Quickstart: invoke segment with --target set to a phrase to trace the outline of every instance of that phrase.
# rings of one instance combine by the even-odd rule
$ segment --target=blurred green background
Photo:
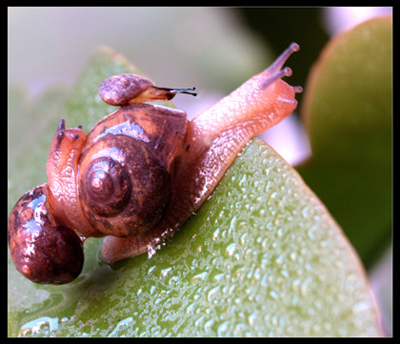
[[[332,35],[371,16],[391,12],[391,8],[294,8],[249,8],[241,9],[219,8],[53,8],[23,8],[9,7],[8,12],[8,74],[9,84],[21,84],[25,86],[32,99],[54,84],[67,88],[73,84],[92,53],[99,45],[107,45],[126,56],[161,86],[178,87],[196,86],[200,94],[196,99],[181,97],[174,102],[177,107],[187,111],[190,117],[210,106],[250,77],[268,66],[270,62],[292,42],[297,42],[302,50],[289,59],[288,64],[294,71],[289,84],[305,86],[308,73],[325,45]],[[290,163],[297,164],[311,154],[308,140],[295,114],[261,137],[274,148]],[[382,260],[373,259],[368,265],[371,283],[382,308],[387,332],[391,334],[391,251],[382,252],[389,247],[386,239],[380,244]],[[22,147],[29,142],[29,133],[33,124],[18,123],[18,118],[8,114],[9,131],[19,127],[20,136],[18,146]],[[15,138],[10,138],[9,155],[16,149]],[[353,245],[357,248],[357,238],[351,238]],[[9,207],[17,201],[9,198]],[[299,95],[300,107],[302,104],[302,95]],[[9,189],[16,187],[9,182]]]

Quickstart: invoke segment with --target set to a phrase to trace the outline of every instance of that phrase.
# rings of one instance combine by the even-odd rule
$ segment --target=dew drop
[[[178,276],[174,276],[170,278],[168,282],[169,286],[170,285],[173,283],[178,281],[179,279],[179,277]]]
[[[204,330],[207,334],[207,332],[212,332],[211,328],[214,323],[214,320],[212,319],[208,321],[207,321],[204,326]]]
[[[284,255],[282,254],[274,261],[279,265],[280,265],[282,264],[284,259]]]
[[[49,331],[51,332],[58,329],[58,324],[59,318],[41,317],[37,319],[36,319],[24,324],[20,329],[20,332],[24,335],[29,332],[32,331],[32,333],[38,333],[40,332],[43,325],[48,324],[49,326]]]
[[[312,280],[309,276],[308,279],[307,277],[301,285],[300,288],[300,292],[302,296],[306,296],[309,290],[309,284],[310,284]]]
[[[268,246],[269,241],[268,238],[265,238],[262,242],[262,243],[261,245],[263,249],[266,249]]]
[[[157,265],[150,267],[147,274],[149,275],[155,270],[156,266]]]
[[[149,259],[155,254],[157,249],[161,247],[159,245],[157,246],[148,245],[147,249],[148,255],[148,259]]]
[[[274,291],[272,291],[271,290],[270,295],[273,299],[278,300],[279,299],[279,295]]]
[[[196,326],[194,327],[198,327],[203,323],[204,319],[204,316],[202,316],[196,320],[194,324]]]
[[[246,260],[247,259],[253,254],[253,250],[249,248],[250,249],[247,249],[244,255],[244,259]]]
[[[122,328],[124,327],[129,323],[133,321],[133,318],[131,317],[129,317],[125,319],[120,321],[116,326],[114,330],[107,336],[110,337],[116,336],[121,329],[122,326]]]
[[[255,322],[257,318],[257,314],[252,313],[252,315],[251,313],[248,317],[248,322],[250,326],[254,326]]]
[[[282,270],[281,273],[281,275],[285,277],[285,278],[289,278],[289,274],[287,270]]]
[[[226,252],[228,256],[232,256],[233,255],[235,250],[236,250],[236,243],[233,243],[229,245],[226,248]]]
[[[190,304],[188,307],[187,307],[185,312],[188,314],[189,313],[194,313],[195,311],[195,303]]]
[[[329,245],[328,241],[321,241],[319,245],[320,245],[320,247],[324,248],[329,246]]]
[[[364,301],[360,301],[352,307],[352,312],[355,314],[359,314],[368,311],[369,307],[369,303],[367,303]]]
[[[212,238],[214,241],[218,238],[220,232],[220,228],[218,227],[214,232]]]
[[[240,241],[241,245],[244,245],[246,242],[246,238],[248,234],[246,233],[245,233],[240,237]]]
[[[219,286],[212,288],[208,293],[207,297],[208,301],[210,301],[211,303],[211,301],[218,291],[219,291],[220,287],[221,286]]]
[[[301,284],[301,280],[302,279],[299,278],[295,279],[292,283],[292,290],[297,290],[300,284]]]
[[[268,285],[268,276],[266,273],[262,278],[260,283],[262,287],[267,287]]]
[[[231,221],[230,224],[230,229],[231,229],[235,230],[236,228],[237,221],[237,217],[235,216],[234,216]]]
[[[218,281],[222,280],[225,275],[222,273],[220,274],[218,274],[213,277],[214,281],[218,282]]]
[[[296,307],[298,305],[299,299],[298,295],[294,295],[291,301],[291,306]]]
[[[245,182],[246,184],[247,179],[247,175],[245,175],[247,174],[243,175],[242,179],[239,181],[239,186],[242,186]]]
[[[228,321],[227,321],[223,323],[219,326],[217,332],[219,337],[220,336],[226,336],[230,334],[227,333],[228,329],[228,325],[229,325]]]
[[[301,210],[302,217],[305,219],[307,219],[309,215],[308,212],[309,212],[309,208],[307,206],[305,207]]]
[[[200,281],[204,281],[208,274],[207,272],[203,272],[201,273],[196,275],[192,277],[191,282],[191,284],[194,284]]]
[[[275,199],[277,195],[277,192],[273,192],[273,194],[272,192],[267,202],[270,203],[272,203]]]
[[[162,270],[161,269],[160,277],[164,277],[173,269],[170,267]]]

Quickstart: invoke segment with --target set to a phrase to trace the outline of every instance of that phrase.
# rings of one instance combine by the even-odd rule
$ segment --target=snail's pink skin
[[[165,212],[165,217],[151,230],[139,236],[128,238],[121,238],[109,236],[104,240],[102,252],[104,260],[109,263],[148,252],[149,248],[157,245],[177,231],[196,210],[201,206],[217,185],[237,155],[252,137],[276,125],[293,112],[297,105],[295,94],[302,91],[301,87],[293,87],[280,79],[285,76],[290,76],[292,72],[289,68],[281,69],[289,56],[300,48],[294,42],[271,66],[259,74],[253,77],[209,109],[192,120],[188,125],[187,137],[181,153],[176,160],[175,173],[173,180],[171,200]]]

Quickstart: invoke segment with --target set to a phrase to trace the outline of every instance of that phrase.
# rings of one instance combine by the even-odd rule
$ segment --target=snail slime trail
[[[99,121],[87,135],[80,127],[67,129],[65,121],[61,120],[52,142],[46,167],[48,182],[29,191],[19,199],[9,215],[8,226],[8,237],[12,259],[18,271],[35,283],[48,284],[61,284],[71,282],[81,273],[84,259],[82,238],[106,236],[102,250],[103,259],[110,264],[122,259],[146,253],[177,231],[202,204],[215,188],[237,155],[252,137],[272,127],[288,116],[297,106],[295,95],[303,90],[298,86],[292,87],[281,79],[292,74],[291,69],[282,67],[290,55],[300,48],[293,42],[271,66],[253,77],[213,106],[189,122],[184,111],[143,103],[151,101],[170,100],[178,93],[194,95],[193,88],[172,88],[158,87],[145,78],[132,74],[115,75],[103,81],[99,88],[100,97],[109,104],[120,108]]]

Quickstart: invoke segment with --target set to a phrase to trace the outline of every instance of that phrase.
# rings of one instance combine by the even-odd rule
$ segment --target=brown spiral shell
[[[187,120],[185,112],[161,107],[156,107],[146,104],[129,104],[103,119],[96,125],[88,135],[84,150],[79,162],[79,169],[78,186],[83,212],[91,225],[103,234],[121,237],[131,237],[146,232],[159,222],[170,196],[171,182],[171,164],[181,146],[186,133]]]
[[[132,188],[131,182],[128,174],[128,170],[119,161],[115,160],[111,157],[100,157],[91,161],[85,170],[85,174],[82,179],[81,190],[81,195],[86,204],[98,215],[109,217],[114,216],[127,206],[130,199]]]
[[[104,234],[109,234],[122,237],[127,236],[133,236],[144,232],[153,227],[160,218],[169,195],[171,177],[163,162],[141,142],[135,142],[132,138],[122,135],[108,134],[96,142],[82,157],[80,166],[81,174],[79,180],[79,186],[82,208],[91,225]],[[101,156],[97,156],[97,152],[101,152]]]
[[[27,278],[36,283],[43,284],[63,284],[68,283],[75,279],[81,272],[84,260],[83,244],[76,232],[69,228],[56,225],[51,214],[51,208],[49,202],[50,192],[47,184],[43,184],[35,188],[23,195],[14,207],[9,217],[8,230],[8,237],[12,259],[18,271]]]

